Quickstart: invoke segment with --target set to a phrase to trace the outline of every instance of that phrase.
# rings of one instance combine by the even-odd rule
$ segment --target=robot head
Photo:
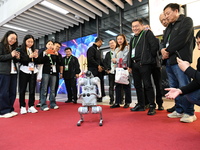
[[[87,71],[85,75],[87,76],[85,77],[93,77],[93,75],[91,71]]]

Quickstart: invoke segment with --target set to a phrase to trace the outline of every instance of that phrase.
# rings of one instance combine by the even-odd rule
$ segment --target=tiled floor
[[[172,100],[167,99],[163,97],[164,102],[163,105],[163,106],[165,109],[170,108],[173,106],[174,106],[174,101]],[[65,102],[67,99],[67,95],[65,94],[58,94],[56,98],[56,101]],[[109,105],[109,96],[105,96],[104,98],[103,96],[103,102],[97,104],[102,105]],[[134,107],[137,102],[137,97],[136,97],[134,92],[132,92],[132,100],[131,107]],[[195,106],[195,110],[196,112],[200,112],[200,107],[196,105]],[[39,98],[38,94],[36,94],[36,100],[40,99]],[[81,103],[81,100],[78,100],[78,103]],[[28,98],[27,96],[26,94],[26,98]]]

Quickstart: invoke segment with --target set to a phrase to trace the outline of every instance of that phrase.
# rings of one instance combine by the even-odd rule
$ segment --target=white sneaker
[[[14,116],[18,115],[18,113],[13,111],[10,113]]]
[[[39,111],[35,109],[34,106],[32,106],[28,108],[28,112],[33,113],[37,113]]]
[[[20,114],[26,114],[27,112],[26,107],[21,107],[20,112]]]
[[[10,118],[14,116],[10,113],[7,113],[3,115],[0,115],[0,118]]]
[[[190,123],[198,119],[197,118],[195,115],[195,113],[193,116],[187,115],[189,114],[184,114],[182,118],[180,120],[181,122]]]
[[[175,111],[167,115],[169,118],[179,118],[183,117],[183,114],[178,113]]]
[[[44,111],[48,111],[50,109],[47,107],[42,110]]]
[[[60,107],[56,105],[56,107],[55,105],[53,109],[58,109]]]

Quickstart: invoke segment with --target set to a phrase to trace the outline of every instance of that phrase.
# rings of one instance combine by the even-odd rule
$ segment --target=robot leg
[[[102,107],[98,106],[92,106],[92,108],[91,112],[94,113],[99,113],[100,115],[100,119],[99,126],[102,126],[103,124],[102,111]]]
[[[87,106],[83,107],[79,107],[78,110],[78,111],[80,115],[80,118],[82,118],[78,121],[77,126],[80,126],[83,121],[84,121],[83,116],[83,114],[87,114],[88,112],[89,111]]]

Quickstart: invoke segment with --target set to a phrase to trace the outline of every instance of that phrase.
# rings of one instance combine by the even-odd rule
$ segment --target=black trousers
[[[29,85],[29,100],[28,105],[29,107],[34,106],[35,99],[35,95],[36,79],[36,75],[38,74],[27,74],[21,71],[19,73],[19,97],[20,107],[25,107],[26,105],[25,100],[25,96],[27,85],[28,83]]]
[[[131,91],[130,82],[128,85],[122,84],[120,84],[116,83],[115,92],[116,90],[115,94],[116,92],[116,99],[115,104],[120,104],[120,103],[122,99],[122,90],[124,90],[125,94],[125,102],[126,104],[130,104],[132,102],[131,97]]]
[[[17,78],[17,74],[6,75],[0,74],[0,115],[5,115],[3,114],[9,113],[13,111],[14,111],[14,107],[13,107],[16,97]]]
[[[146,93],[146,97],[150,105],[150,107],[155,108],[156,106],[154,98],[155,98],[154,91],[152,86],[151,77],[152,69],[152,65],[140,65],[140,62],[134,63],[132,61],[132,73],[134,81],[134,85],[136,89],[137,98],[138,100],[138,104],[143,107],[145,106],[145,95]]]
[[[76,82],[76,78],[66,79],[64,77],[65,84],[67,91],[68,97],[68,101],[72,101],[72,96],[75,102],[76,100],[77,102],[77,91]]]
[[[114,92],[115,78],[115,74],[108,74],[109,84],[109,90],[110,102],[114,102]]]
[[[59,84],[59,74],[56,75],[56,79],[55,92],[55,98],[57,95]]]
[[[153,67],[152,70],[152,74],[156,90],[156,102],[158,106],[162,106],[163,102],[162,95],[162,90],[161,75],[161,68],[159,67]]]

